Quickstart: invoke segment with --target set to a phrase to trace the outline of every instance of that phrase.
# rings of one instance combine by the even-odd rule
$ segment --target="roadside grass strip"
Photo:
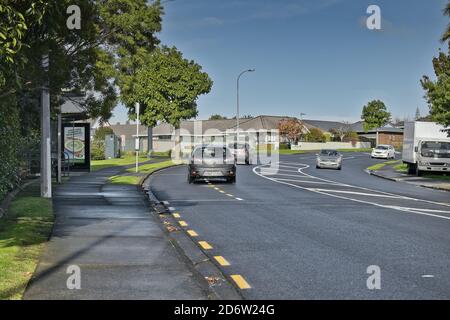
[[[383,168],[387,165],[389,165],[400,164],[401,160],[390,160],[392,161],[388,161],[380,163],[370,166],[366,168],[368,170],[375,171],[379,170]]]
[[[95,171],[106,168],[112,168],[110,167],[129,165],[134,164],[136,160],[136,158],[133,154],[133,156],[127,156],[119,158],[110,159],[102,160],[92,160],[91,163],[91,171]],[[144,162],[150,160],[145,156],[140,156],[138,160],[140,162]]]
[[[22,299],[23,294],[30,279],[37,266],[38,260],[50,235],[54,220],[52,205],[51,199],[40,198],[39,184],[33,183],[20,192],[11,203],[6,216],[0,219],[0,300],[15,300]]]
[[[251,287],[245,279],[240,275],[231,275],[232,280],[233,280],[240,289],[250,289]]]

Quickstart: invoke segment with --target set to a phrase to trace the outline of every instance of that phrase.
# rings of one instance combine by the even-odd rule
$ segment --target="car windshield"
[[[430,141],[426,141],[422,143],[421,148],[421,154],[423,157],[436,158],[450,158],[450,142]]]
[[[335,150],[321,150],[320,155],[321,156],[338,156],[338,152]]]
[[[225,159],[231,157],[231,154],[228,148],[224,147],[211,147],[207,146],[209,147],[203,147],[195,149],[193,156],[195,160],[210,159]]]
[[[379,150],[387,150],[388,148],[388,146],[380,145],[381,146],[377,146],[376,149]]]

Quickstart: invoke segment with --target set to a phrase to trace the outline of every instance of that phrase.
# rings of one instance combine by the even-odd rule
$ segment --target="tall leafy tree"
[[[434,57],[432,61],[436,79],[434,80],[427,76],[422,76],[421,83],[425,91],[425,98],[429,104],[430,112],[430,116],[432,120],[443,125],[445,127],[450,127],[450,24],[441,40],[445,42],[448,46],[447,52],[440,51],[437,57]],[[443,13],[450,16],[450,1]],[[450,129],[446,129],[448,136],[450,136]]]
[[[361,118],[364,122],[363,126],[365,131],[371,130],[376,128],[381,127],[387,124],[391,118],[391,115],[384,103],[380,100],[373,100],[363,107]]]
[[[188,119],[196,117],[198,113],[197,106],[197,98],[201,95],[209,92],[213,83],[207,73],[203,72],[201,66],[191,60],[184,59],[181,53],[175,48],[162,47],[155,50],[148,64],[142,66],[137,73],[132,102],[140,102],[142,113],[140,120],[146,125],[151,127],[156,125],[160,121],[168,123],[178,128],[181,120]]]

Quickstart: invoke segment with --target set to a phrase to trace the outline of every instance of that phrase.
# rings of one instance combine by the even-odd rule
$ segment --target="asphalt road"
[[[184,166],[161,171],[152,178],[152,190],[160,200],[164,200],[186,225],[184,229],[195,231],[193,240],[207,242],[212,248],[204,250],[214,262],[216,256],[223,257],[221,269],[227,276],[240,275],[246,282],[238,281],[242,287],[247,283],[251,288],[241,290],[244,297],[250,299],[450,299],[450,196],[448,192],[427,189],[370,176],[363,170],[368,166],[383,160],[372,160],[366,153],[346,153],[341,171],[315,168],[315,158],[312,154],[280,156],[278,170],[273,165],[251,166],[239,165],[237,175],[238,181],[235,185],[213,181],[189,185],[186,180],[187,170]],[[367,267],[377,265],[381,273],[381,289],[369,290],[367,286]]]

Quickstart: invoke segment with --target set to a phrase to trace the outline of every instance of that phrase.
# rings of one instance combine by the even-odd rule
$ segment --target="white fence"
[[[322,143],[318,142],[300,142],[296,145],[291,145],[291,149],[294,150],[309,150],[332,149],[353,149],[366,148],[370,148],[371,146],[370,142],[356,142],[353,146],[353,142],[326,142]]]

